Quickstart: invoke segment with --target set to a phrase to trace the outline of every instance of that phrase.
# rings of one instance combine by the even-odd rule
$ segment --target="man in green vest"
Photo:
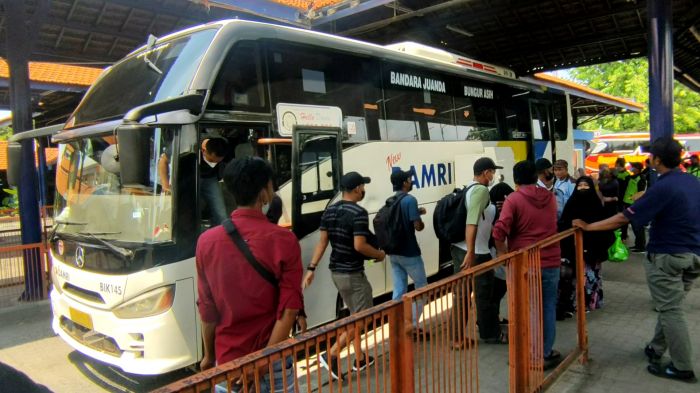
[[[646,190],[646,180],[641,174],[643,168],[642,164],[638,162],[631,163],[630,174],[627,179],[627,183],[623,198],[623,204],[625,209],[632,205],[640,196],[639,193]],[[644,252],[646,245],[645,227],[632,225],[632,229],[635,236],[635,243],[631,251],[636,252]],[[623,234],[627,232],[627,224],[623,228]]]
[[[617,211],[619,212],[623,211],[625,207],[623,201],[623,199],[627,184],[627,181],[629,177],[629,173],[626,168],[626,161],[624,157],[618,157],[616,161],[613,169],[613,173],[618,182],[618,202]],[[621,237],[622,241],[627,241],[627,226],[623,226],[621,230]]]
[[[691,164],[687,169],[687,173],[693,175],[697,178],[700,179],[700,165],[699,160],[697,155],[692,155],[690,159],[691,163]]]

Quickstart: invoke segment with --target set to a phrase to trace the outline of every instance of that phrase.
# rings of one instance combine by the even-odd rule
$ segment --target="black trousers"
[[[475,282],[474,291],[476,299],[477,323],[479,327],[479,334],[482,339],[498,338],[500,334],[499,316],[500,302],[506,291],[507,287],[505,280],[495,278],[493,270],[479,275],[475,277]],[[454,331],[459,331],[458,326],[468,319],[466,313],[468,308],[469,296],[463,288],[458,288],[455,292],[453,299],[453,310],[452,314]],[[452,246],[452,253],[455,273],[460,272],[460,266],[466,254],[464,251],[456,247]],[[490,254],[477,254],[475,264],[478,265],[490,261],[492,258]],[[466,330],[466,326],[462,326],[462,331]]]

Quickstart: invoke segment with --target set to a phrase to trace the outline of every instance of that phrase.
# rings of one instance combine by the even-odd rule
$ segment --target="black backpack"
[[[465,199],[467,192],[470,188],[479,183],[475,183],[467,187],[460,189],[456,189],[451,193],[445,196],[438,201],[433,215],[433,226],[436,236],[440,239],[452,243],[457,243],[465,240],[465,236],[467,212],[465,204]]]
[[[403,242],[405,229],[400,207],[400,201],[408,194],[402,193],[391,196],[387,199],[384,206],[380,208],[373,220],[374,229],[378,246],[388,254],[391,254],[399,251],[399,248]]]

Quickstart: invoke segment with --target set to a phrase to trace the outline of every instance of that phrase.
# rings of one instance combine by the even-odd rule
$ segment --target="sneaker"
[[[649,364],[647,367],[647,371],[653,375],[664,378],[676,380],[689,383],[696,383],[697,380],[693,371],[691,370],[679,370],[674,367],[672,362],[665,367],[659,364]]]
[[[319,358],[320,365],[324,368],[328,370],[332,378],[336,380],[340,380],[340,369],[338,359],[335,357],[330,356],[330,363],[328,359],[328,354],[322,354]]]
[[[356,372],[365,370],[368,367],[374,364],[375,360],[373,357],[368,355],[365,359],[364,355],[362,358],[358,363],[357,358],[356,360],[352,367],[352,371]]]
[[[651,346],[652,345],[648,345],[644,348],[644,352],[648,359],[649,363],[659,363],[662,357],[662,354],[660,354],[654,350]]]

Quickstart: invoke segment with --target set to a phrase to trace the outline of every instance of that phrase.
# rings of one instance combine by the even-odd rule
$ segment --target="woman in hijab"
[[[607,251],[614,239],[612,232],[584,232],[583,241],[586,281],[585,283],[586,307],[588,311],[603,307],[603,294],[601,270],[602,262],[607,259]],[[574,219],[580,219],[588,223],[607,218],[607,213],[599,196],[594,187],[594,183],[591,177],[585,176],[576,180],[576,189],[565,205],[559,224],[559,231],[571,228],[571,224]],[[562,251],[562,257],[571,261],[572,274],[569,284],[570,288],[575,289],[575,249],[573,239],[570,237],[561,243]],[[575,290],[571,290],[571,293],[563,293],[560,299],[563,303],[561,308],[566,312],[573,312]]]

